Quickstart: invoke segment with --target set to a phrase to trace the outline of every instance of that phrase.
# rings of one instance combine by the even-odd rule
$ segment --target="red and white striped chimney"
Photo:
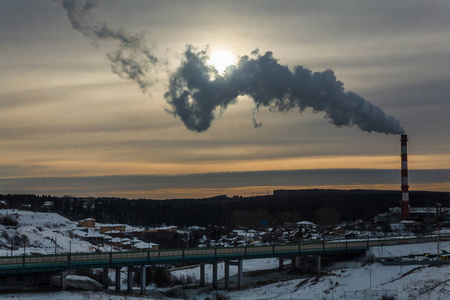
[[[408,182],[408,177],[407,154],[407,143],[408,139],[406,134],[402,134],[400,139],[401,143],[401,174],[402,180],[401,178],[402,186],[401,184],[402,198],[401,219],[404,220],[408,217],[409,217],[409,196],[408,191],[409,187]]]

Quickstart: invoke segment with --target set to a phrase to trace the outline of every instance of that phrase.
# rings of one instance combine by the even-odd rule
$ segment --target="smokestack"
[[[408,191],[409,187],[408,182],[408,178],[407,155],[407,143],[408,139],[406,134],[402,134],[400,139],[401,143],[401,155],[402,165],[401,174],[402,178],[401,180],[402,184],[401,186],[402,196],[402,200],[401,219],[404,220],[409,216],[409,196]]]

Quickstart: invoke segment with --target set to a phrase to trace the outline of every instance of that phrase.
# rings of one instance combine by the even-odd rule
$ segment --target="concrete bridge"
[[[116,275],[115,286],[116,290],[120,291],[120,268],[128,267],[127,278],[128,285],[127,290],[131,293],[133,272],[141,272],[141,293],[145,294],[146,278],[146,266],[165,264],[200,264],[200,284],[205,285],[205,264],[213,264],[213,288],[217,288],[217,262],[225,262],[225,288],[229,289],[229,267],[235,265],[238,269],[238,289],[242,283],[242,259],[269,258],[278,258],[281,270],[284,258],[291,258],[295,268],[296,257],[315,257],[317,272],[320,272],[322,257],[356,253],[363,253],[373,246],[382,246],[432,242],[436,242],[436,236],[429,237],[413,238],[332,241],[310,242],[295,244],[235,247],[176,249],[145,251],[85,253],[69,253],[63,254],[8,256],[0,257],[0,276],[19,274],[44,273],[51,275],[60,274],[61,288],[66,288],[65,279],[69,270],[80,269],[103,268],[104,288],[106,289],[107,278],[109,269],[115,269]],[[441,236],[440,240],[450,240],[450,236]]]

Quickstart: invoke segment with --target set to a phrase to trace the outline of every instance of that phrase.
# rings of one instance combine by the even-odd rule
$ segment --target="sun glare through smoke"
[[[218,72],[219,74],[223,73],[228,66],[233,65],[237,62],[234,56],[229,51],[225,50],[216,50],[211,52],[210,58],[208,63],[214,67]]]

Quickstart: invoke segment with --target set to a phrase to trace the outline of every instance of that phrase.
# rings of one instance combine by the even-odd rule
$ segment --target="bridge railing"
[[[182,261],[188,259],[192,260],[230,258],[274,257],[286,255],[317,253],[332,253],[348,251],[359,251],[375,246],[397,245],[414,243],[435,242],[437,238],[436,236],[426,236],[423,237],[369,240],[349,240],[333,241],[307,242],[296,244],[229,247],[203,248],[175,249],[170,249],[139,251],[86,253],[77,253],[38,255],[6,256],[0,257],[0,273],[5,270],[22,268],[23,269],[44,266],[67,266],[102,265],[127,263],[129,264],[146,262],[151,263],[156,263],[159,261]],[[440,240],[450,240],[450,235],[440,236]]]

